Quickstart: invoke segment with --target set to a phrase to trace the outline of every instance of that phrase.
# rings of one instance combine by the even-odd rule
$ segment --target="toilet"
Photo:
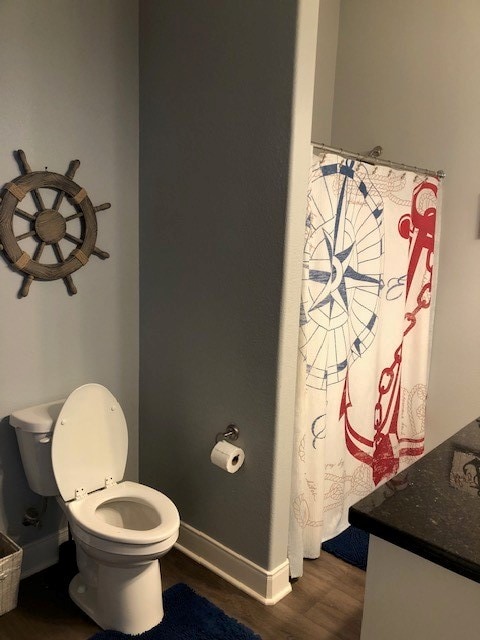
[[[92,383],[79,387],[65,400],[35,406],[11,413],[10,424],[15,428],[24,469],[31,489],[42,496],[56,496],[67,518],[76,547],[79,572],[70,583],[69,592],[73,601],[102,628],[116,630],[128,634],[139,634],[158,624],[163,618],[162,590],[159,558],[170,550],[178,538],[180,519],[174,503],[160,492],[138,483],[123,480],[128,448],[128,435],[125,417],[121,407],[110,391],[101,385]]]

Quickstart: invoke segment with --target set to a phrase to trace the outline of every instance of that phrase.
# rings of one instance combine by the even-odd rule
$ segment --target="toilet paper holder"
[[[234,441],[238,439],[239,435],[239,428],[234,424],[229,424],[226,430],[217,434],[215,439],[215,443],[217,443],[221,440]]]

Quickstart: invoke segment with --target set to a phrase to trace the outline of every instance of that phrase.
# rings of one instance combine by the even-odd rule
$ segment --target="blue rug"
[[[102,631],[94,635],[90,640],[126,640],[132,638],[139,640],[262,640],[259,636],[248,628],[227,615],[220,609],[204,598],[195,593],[191,588],[184,584],[178,584],[169,588],[164,594],[164,618],[161,623],[152,629],[141,634],[132,636],[116,631]]]
[[[369,534],[355,527],[351,526],[334,538],[323,543],[322,549],[347,562],[366,571],[368,552],[369,538]]]

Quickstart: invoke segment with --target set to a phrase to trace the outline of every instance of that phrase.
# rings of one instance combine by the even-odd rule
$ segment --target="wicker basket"
[[[23,552],[21,548],[9,538],[0,532],[0,616],[15,608],[17,604],[17,600]]]

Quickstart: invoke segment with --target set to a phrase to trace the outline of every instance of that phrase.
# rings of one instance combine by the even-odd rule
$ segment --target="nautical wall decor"
[[[54,280],[63,278],[70,296],[77,293],[71,274],[85,265],[92,254],[102,259],[108,258],[109,254],[95,246],[97,234],[97,224],[96,213],[110,208],[110,202],[94,206],[84,188],[74,182],[73,178],[80,165],[80,160],[72,160],[65,175],[47,171],[32,171],[28,163],[24,152],[20,150],[15,153],[23,174],[4,185],[0,203],[0,247],[11,265],[24,275],[24,281],[19,292],[19,297],[27,297],[32,280]],[[45,249],[50,246],[57,262],[52,264],[45,262]],[[21,204],[29,193],[33,201],[33,211],[27,211]],[[49,194],[53,202],[46,204],[47,192],[41,190],[49,190],[55,192]],[[64,251],[65,245],[68,249],[74,246],[65,257]],[[68,207],[70,212],[61,212],[62,204],[64,208]],[[28,247],[22,248],[23,241],[29,242]],[[26,225],[25,229],[17,228],[20,224]],[[68,229],[75,224],[76,229]]]

